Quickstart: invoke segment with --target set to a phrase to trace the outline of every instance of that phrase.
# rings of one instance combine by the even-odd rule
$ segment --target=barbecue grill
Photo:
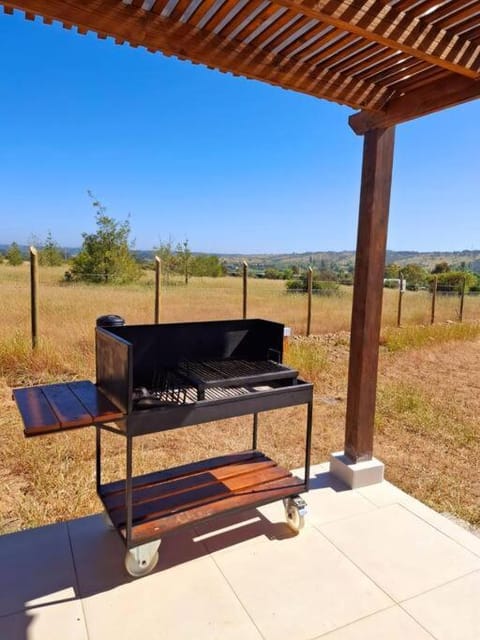
[[[96,386],[87,381],[14,390],[14,395],[24,420],[26,436],[90,425],[96,426],[96,486],[109,524],[117,530],[127,547],[125,563],[128,572],[136,577],[152,571],[158,559],[158,550],[162,537],[169,532],[223,514],[283,499],[288,526],[297,531],[302,527],[306,504],[299,494],[308,491],[312,422],[312,385],[299,378],[298,372],[282,363],[284,326],[278,323],[258,319],[148,325],[124,325],[117,315],[98,319],[96,330]],[[133,478],[133,437],[248,414],[253,415],[252,448],[247,450]],[[300,480],[258,450],[258,414],[264,411],[306,404],[305,476]],[[103,484],[101,434],[104,429],[126,437],[126,479]]]

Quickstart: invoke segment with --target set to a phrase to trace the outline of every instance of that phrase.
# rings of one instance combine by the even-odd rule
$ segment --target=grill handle
[[[267,352],[267,359],[274,362],[278,364],[281,364],[282,360],[282,356],[280,351],[275,349],[269,348]]]

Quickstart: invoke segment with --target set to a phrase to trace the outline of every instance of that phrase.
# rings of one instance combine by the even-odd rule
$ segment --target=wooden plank
[[[247,451],[224,455],[209,459],[186,464],[181,466],[138,476],[134,478],[132,483],[134,488],[146,487],[173,479],[195,474],[200,472],[212,470],[216,468],[254,460],[263,461],[270,460],[263,453],[253,450],[247,450]],[[100,491],[101,497],[104,499],[113,494],[125,492],[125,480],[121,480],[106,484],[101,486]]]
[[[92,417],[95,422],[107,422],[122,418],[125,414],[108,399],[91,381],[86,380],[68,383],[69,388]]]
[[[386,130],[375,130],[365,135],[356,259],[351,331],[345,438],[345,453],[354,462],[372,459],[379,343],[382,307],[383,284],[394,144],[394,128]]]
[[[262,470],[276,465],[275,461],[259,459],[252,463],[246,463],[238,465],[231,465],[210,471],[206,471],[196,474],[171,480],[140,487],[135,487],[132,492],[133,500],[133,504],[139,504],[151,500],[184,492],[195,487],[201,487],[227,480],[240,475],[250,473],[255,470]],[[125,492],[108,495],[104,499],[104,504],[108,510],[112,510],[121,508],[125,509]]]
[[[289,8],[296,8],[305,15],[342,30],[360,36],[368,41],[380,43],[393,49],[402,51],[412,56],[471,78],[479,78],[479,73],[474,64],[479,58],[476,44],[463,37],[439,28],[431,22],[427,22],[426,18],[420,19],[398,10],[394,5],[387,4],[382,0],[372,0],[367,3],[357,0],[348,0],[332,2],[332,0],[319,0],[311,5],[304,0],[276,0],[276,4]],[[465,51],[466,62],[459,65],[455,51],[459,48]],[[428,15],[428,20],[433,20],[432,15]]]
[[[54,384],[42,387],[42,390],[59,422],[62,428],[85,426],[92,424],[95,421],[71,390],[67,384]]]
[[[230,493],[227,497],[209,503],[192,506],[184,511],[153,519],[134,526],[132,532],[133,543],[139,544],[150,539],[158,538],[165,534],[182,526],[191,525],[215,515],[219,515],[234,510],[257,506],[299,493],[305,490],[304,482],[294,477],[288,477],[253,487],[242,493],[235,494]],[[125,537],[125,529],[119,530]]]
[[[245,491],[264,483],[291,476],[290,472],[278,466],[270,466],[261,470],[240,475],[223,481],[216,480],[207,484],[202,484],[205,480],[201,474],[198,478],[201,485],[195,485],[187,490],[177,492],[172,487],[167,495],[157,495],[147,501],[133,504],[133,523],[136,524],[152,518],[184,510],[191,507],[227,497],[232,494]],[[126,516],[125,509],[119,510],[109,510],[109,515],[116,526],[124,525]]]
[[[60,423],[42,391],[42,387],[32,387],[28,388],[13,389],[13,396],[21,415],[24,426],[25,435],[28,436],[38,435],[55,431],[60,430]]]
[[[415,92],[402,95],[395,94],[389,102],[378,112],[362,111],[349,117],[349,123],[352,129],[359,135],[375,129],[386,128],[422,116],[436,112],[448,107],[460,104],[480,97],[480,81],[472,80],[451,74],[453,75],[426,84]]]
[[[284,7],[363,38],[367,41],[376,42],[463,75],[474,78],[479,76],[476,66],[478,47],[464,36],[455,34],[454,29],[446,31],[435,24],[436,12],[419,17],[400,10],[393,4],[378,0],[371,0],[367,3],[357,0],[318,0],[313,4],[304,0],[276,0],[274,9]],[[105,0],[101,3],[96,0],[66,3],[52,0],[18,0],[14,2],[4,2],[8,6],[17,8],[29,13],[36,13],[58,19],[67,24],[76,24],[91,29],[102,35],[107,34],[123,38],[135,45],[141,44],[152,49],[158,48],[149,26],[158,18],[162,18],[164,32],[168,33],[167,27],[170,23],[172,32],[182,23],[158,14],[155,4],[148,14],[124,3]],[[194,46],[184,38],[179,43],[184,58],[194,59]],[[198,30],[201,39],[212,36],[212,31],[207,28]],[[85,25],[84,10],[90,11],[89,25]],[[457,53],[460,49],[463,53],[464,64],[459,63]],[[126,23],[129,17],[135,19],[135,29]],[[172,43],[167,41],[164,51],[168,54]],[[249,5],[245,15],[251,14],[252,10]],[[208,64],[207,60],[199,61]],[[213,5],[208,1],[208,7]],[[139,43],[140,37],[144,42]]]

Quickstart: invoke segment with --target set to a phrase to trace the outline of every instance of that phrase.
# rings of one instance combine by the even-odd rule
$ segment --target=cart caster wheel
[[[141,577],[150,573],[158,563],[159,557],[158,548],[161,542],[153,542],[128,550],[127,551],[125,557],[125,567],[129,575],[133,577]]]
[[[305,521],[305,515],[307,511],[307,506],[304,500],[300,496],[295,496],[297,497],[284,499],[286,521],[291,530],[297,533],[304,527]]]

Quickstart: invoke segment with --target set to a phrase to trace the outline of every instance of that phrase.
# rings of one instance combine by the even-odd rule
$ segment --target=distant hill
[[[228,264],[235,265],[247,261],[252,268],[283,268],[296,265],[301,266],[328,267],[335,266],[347,269],[355,264],[355,251],[311,251],[300,253],[264,254],[250,254],[228,253],[214,254]],[[413,263],[419,264],[430,271],[438,262],[446,262],[455,268],[464,266],[469,270],[480,273],[480,249],[449,252],[432,251],[428,252],[404,251],[387,251],[386,264],[396,263],[401,266]],[[137,257],[142,260],[150,260],[153,256],[153,252],[149,250],[134,250]],[[77,247],[67,247],[62,249],[66,256],[70,257],[77,254],[81,250]],[[0,244],[0,253],[8,249],[9,244]],[[22,251],[27,255],[29,247],[25,245],[19,245]],[[205,252],[191,252],[195,255],[206,255]]]
[[[329,251],[310,252],[281,254],[218,254],[221,259],[228,263],[236,264],[245,260],[253,267],[267,267],[282,268],[295,265],[301,266],[328,267],[335,265],[342,268],[347,268],[353,266],[355,259],[355,251]],[[394,251],[387,250],[386,264],[396,263],[402,266],[413,263],[418,264],[430,270],[439,262],[445,262],[454,267],[460,267],[464,265],[468,269],[480,273],[480,250],[466,250],[454,252],[434,252]]]

